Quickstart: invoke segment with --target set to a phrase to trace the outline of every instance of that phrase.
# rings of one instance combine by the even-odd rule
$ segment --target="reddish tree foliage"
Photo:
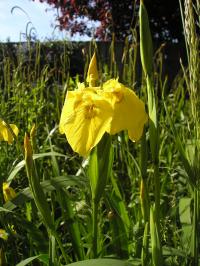
[[[58,16],[57,18],[59,29],[68,31],[72,36],[77,33],[83,35],[92,36],[101,40],[110,40],[113,32],[117,40],[124,40],[125,37],[131,35],[131,28],[135,25],[137,14],[139,0],[65,0],[33,0],[47,3],[54,8],[58,8]],[[145,3],[150,16],[150,24],[155,38],[166,41],[167,40],[179,39],[181,35],[181,22],[178,1],[170,0],[146,0]],[[99,22],[95,29],[91,25],[90,21]]]
[[[72,36],[78,32],[81,35],[94,36],[95,38],[104,39],[106,36],[110,26],[112,22],[111,8],[110,1],[102,0],[39,0],[41,2],[47,3],[53,7],[58,9],[58,15],[57,19],[59,23],[58,27],[62,30],[68,30]],[[89,21],[98,22],[98,26],[94,30],[91,26]],[[38,0],[33,0],[34,2]]]

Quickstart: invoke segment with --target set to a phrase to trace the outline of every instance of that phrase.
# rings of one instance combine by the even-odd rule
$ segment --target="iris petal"
[[[148,118],[146,113],[144,104],[136,95],[132,90],[126,87],[114,79],[107,81],[103,86],[103,95],[109,100],[112,105],[114,110],[112,119],[109,127],[106,131],[111,134],[115,134],[123,130],[128,130],[129,138],[133,141],[137,141],[141,137],[143,130],[143,125],[147,122]]]
[[[3,194],[5,202],[9,201],[16,197],[16,194],[13,188],[9,186],[9,184],[4,182],[3,185]]]
[[[10,145],[13,142],[14,138],[12,134],[2,119],[0,122],[0,141],[5,140],[3,141],[7,141]],[[15,124],[11,124],[8,126],[10,126],[14,134],[17,136],[19,131],[16,125]]]
[[[66,99],[62,112],[61,116],[60,125],[60,132],[65,134],[68,141],[73,150],[83,156],[87,156],[93,147],[97,145],[106,131],[107,127],[111,120],[112,114],[112,108],[108,101],[107,101],[100,96],[93,92],[87,90],[82,92],[76,91],[68,93]]]

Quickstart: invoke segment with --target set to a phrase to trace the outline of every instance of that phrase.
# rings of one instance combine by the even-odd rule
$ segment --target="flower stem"
[[[92,237],[92,254],[93,258],[96,258],[98,253],[98,204],[94,199],[92,202],[92,228],[93,232]]]

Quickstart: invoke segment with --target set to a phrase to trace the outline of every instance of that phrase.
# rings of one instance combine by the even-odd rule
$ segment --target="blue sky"
[[[57,11],[45,3],[40,3],[39,0],[31,1],[33,0],[0,0],[0,42],[3,42],[7,40],[8,37],[12,42],[20,41],[24,41],[23,33],[27,32],[26,31],[27,22],[31,21],[32,25],[29,25],[28,32],[33,25],[36,30],[36,34],[38,39],[42,40],[49,39],[70,39],[69,35],[65,32],[61,32],[57,29],[53,29],[56,23],[55,20],[56,13]],[[11,14],[11,11],[14,6],[18,6],[24,10],[27,14],[27,15],[21,10],[19,8],[15,8]],[[76,40],[80,40],[80,37],[76,36]],[[46,13],[46,8],[48,10]]]

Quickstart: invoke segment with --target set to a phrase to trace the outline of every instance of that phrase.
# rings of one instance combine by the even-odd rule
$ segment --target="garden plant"
[[[180,61],[180,70],[171,84],[163,74],[163,57],[162,48],[154,50],[147,11],[142,0],[139,9],[139,37],[135,28],[132,32],[134,38],[130,41],[126,40],[122,57],[123,68],[120,74],[115,59],[114,38],[110,48],[110,65],[103,64],[95,42],[91,42],[90,48],[85,56],[85,71],[83,81],[79,75],[71,77],[69,71],[69,59],[63,42],[63,51],[60,55],[61,65],[41,65],[41,44],[37,42],[33,53],[31,43],[27,42],[27,56],[19,49],[15,59],[4,53],[1,67],[0,88],[0,181],[2,193],[0,195],[0,265],[21,266],[25,265],[124,266],[139,265],[170,266],[197,266],[200,262],[200,197],[199,193],[200,163],[200,58],[199,54],[200,6],[198,1],[186,0],[180,5],[187,55],[187,66]],[[137,75],[138,39],[141,70],[141,76]]]

